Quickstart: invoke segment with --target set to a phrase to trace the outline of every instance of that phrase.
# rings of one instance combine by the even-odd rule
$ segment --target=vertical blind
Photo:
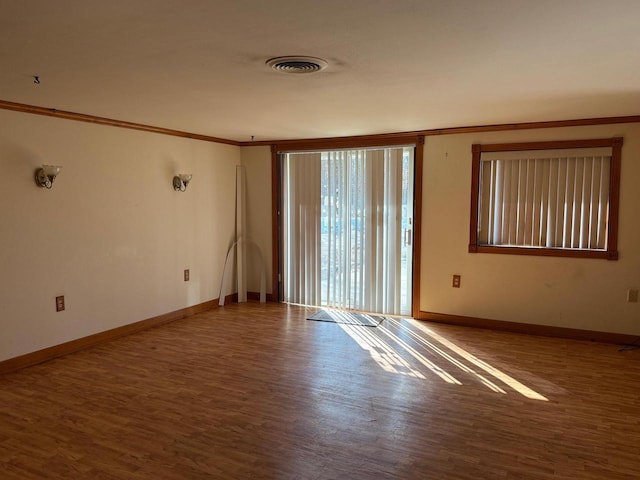
[[[609,181],[611,158],[611,148],[592,148],[573,151],[561,150],[518,152],[483,152],[481,159],[480,202],[478,232],[479,243],[487,245],[520,246],[606,250],[609,202]]]
[[[287,153],[283,160],[283,204],[284,290],[285,300],[294,303],[310,304],[388,313],[405,313],[401,300],[402,222],[403,182],[403,155],[414,150],[402,147],[371,150],[349,150],[309,153]]]
[[[321,176],[321,153],[316,153],[286,154],[283,171],[283,211],[284,287],[285,301],[313,305],[320,305],[320,258],[319,251],[321,238],[318,220],[321,210],[320,180]]]

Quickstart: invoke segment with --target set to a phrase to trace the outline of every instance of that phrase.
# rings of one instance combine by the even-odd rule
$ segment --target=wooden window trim
[[[472,171],[469,246],[468,253],[485,253],[584,258],[595,258],[611,260],[618,260],[618,224],[620,181],[622,137],[615,138],[576,140],[494,144],[472,144]],[[478,244],[478,227],[481,154],[485,152],[520,151],[557,149],[594,148],[598,147],[612,147],[612,153],[609,184],[609,208],[607,250],[602,251],[555,248],[491,246]]]

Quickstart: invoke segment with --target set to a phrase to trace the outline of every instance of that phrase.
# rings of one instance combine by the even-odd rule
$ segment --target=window
[[[472,191],[469,253],[497,253],[617,259],[617,224],[622,138],[588,140],[480,145],[473,145]]]

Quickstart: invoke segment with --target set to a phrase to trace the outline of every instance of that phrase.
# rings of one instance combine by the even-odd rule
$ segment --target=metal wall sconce
[[[60,172],[62,166],[48,165],[42,165],[42,167],[37,169],[35,173],[35,180],[36,184],[40,187],[44,187],[48,189],[52,187],[54,180]]]
[[[173,186],[174,190],[184,192],[192,178],[192,174],[179,174],[173,177]]]

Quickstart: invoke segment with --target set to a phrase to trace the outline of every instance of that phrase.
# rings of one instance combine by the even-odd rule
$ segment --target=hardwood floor
[[[403,320],[386,320],[378,329],[304,320],[310,310],[282,305],[253,303],[227,306],[0,377],[0,479],[385,479],[640,479],[640,351],[621,351],[619,346],[530,336]]]

